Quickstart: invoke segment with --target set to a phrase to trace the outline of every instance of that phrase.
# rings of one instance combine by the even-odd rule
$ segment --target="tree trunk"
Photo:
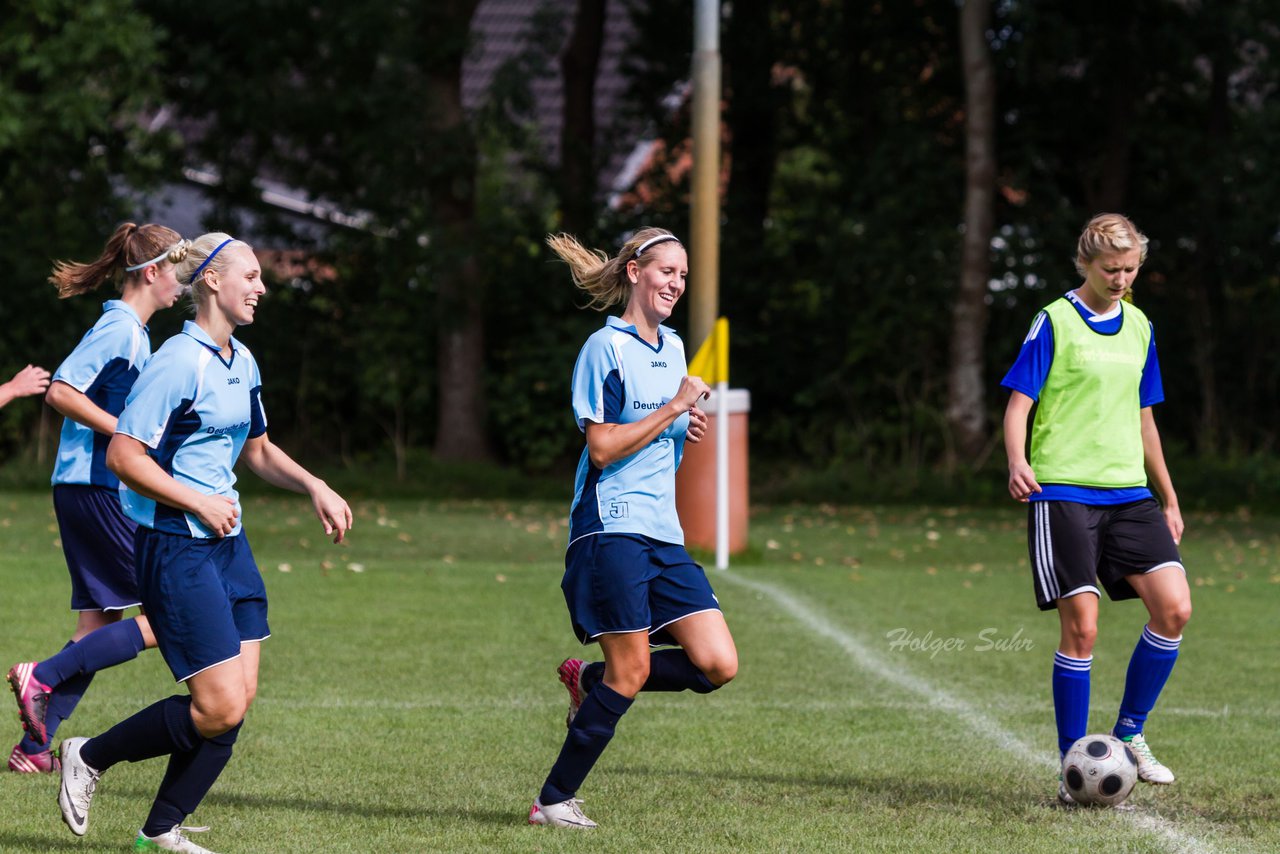
[[[730,175],[725,209],[735,251],[726,254],[726,259],[737,270],[755,270],[759,262],[776,162],[776,111],[780,97],[772,79],[777,54],[771,22],[772,4],[766,0],[735,4],[725,35],[728,101],[726,117],[730,132]]]
[[[571,33],[560,62],[564,94],[563,114],[560,137],[560,196],[563,228],[570,233],[582,234],[590,230],[595,218],[596,186],[596,123],[594,94],[603,40],[606,0],[578,0]]]
[[[961,13],[961,41],[966,97],[966,186],[964,216],[965,225],[960,282],[953,309],[946,417],[954,442],[949,454],[948,466],[953,469],[958,462],[972,463],[983,452],[987,425],[983,382],[984,338],[988,317],[987,296],[990,271],[990,247],[994,226],[994,199],[996,166],[994,142],[995,79],[986,35],[990,14],[990,0],[965,0]]]
[[[447,156],[426,171],[427,199],[435,226],[430,250],[431,264],[439,294],[438,329],[438,390],[435,455],[442,460],[469,461],[489,459],[490,453],[485,430],[485,404],[483,392],[484,329],[483,325],[484,271],[478,259],[475,213],[477,152],[475,140],[461,103],[461,64],[469,42],[466,36],[478,0],[437,3],[432,14],[422,16],[422,38],[438,38],[445,32],[456,46],[447,62],[425,69],[430,81],[429,122],[438,139],[449,140]]]

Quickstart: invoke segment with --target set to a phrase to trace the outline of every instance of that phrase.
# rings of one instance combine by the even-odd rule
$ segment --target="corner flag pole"
[[[729,323],[725,317],[716,320],[710,334],[689,363],[688,369],[691,376],[699,376],[715,389],[716,446],[715,450],[716,508],[716,568],[723,569],[728,568],[730,523],[729,501],[729,414],[728,401]]]
[[[729,455],[728,359],[729,329],[727,319],[722,317],[716,321],[714,334],[716,362],[717,420],[716,456],[716,569],[727,569],[729,562]]]

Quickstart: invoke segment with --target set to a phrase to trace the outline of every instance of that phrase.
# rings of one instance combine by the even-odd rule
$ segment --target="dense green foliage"
[[[781,507],[753,518],[752,553],[712,576],[742,659],[738,679],[711,695],[644,693],[619,724],[617,735],[581,791],[587,813],[604,826],[589,836],[526,826],[527,809],[564,738],[565,694],[553,671],[563,657],[578,654],[559,588],[566,521],[564,503],[361,500],[347,547],[327,545],[303,497],[278,495],[248,500],[244,519],[269,590],[273,637],[264,644],[260,687],[229,766],[189,823],[213,828],[195,839],[216,851],[433,852],[848,852],[1273,851],[1280,847],[1280,819],[1274,789],[1280,671],[1263,651],[1280,597],[1275,565],[1280,530],[1275,517],[1190,515],[1183,552],[1194,580],[1195,611],[1179,663],[1147,729],[1155,751],[1180,777],[1172,787],[1140,786],[1134,812],[1056,809],[1049,677],[1058,621],[1034,608],[1019,509]],[[0,848],[6,852],[123,851],[138,829],[166,766],[157,759],[111,768],[97,789],[88,837],[77,842],[58,820],[54,779],[0,774]],[[73,619],[61,608],[67,585],[48,500],[0,493],[0,585],[46,607],[6,609],[0,644],[11,656],[39,655],[61,646]],[[99,674],[62,735],[91,735],[175,689],[157,652]],[[1110,726],[1144,609],[1132,603],[1104,603],[1093,674],[1093,730]],[[20,731],[9,704],[4,732],[15,740]]]
[[[541,243],[561,223],[556,168],[535,120],[531,83],[552,74],[570,4],[546,5],[524,50],[501,71],[462,135],[437,131],[440,67],[462,56],[459,4],[278,2],[206,9],[197,28],[185,4],[107,0],[73,4],[27,0],[0,23],[0,198],[9,214],[0,230],[0,258],[9,278],[0,374],[34,360],[53,368],[97,310],[91,298],[60,306],[43,280],[52,257],[86,257],[131,205],[111,188],[146,189],[176,174],[172,129],[182,130],[186,162],[215,168],[222,180],[209,226],[234,230],[244,224],[309,254],[311,265],[275,285],[255,328],[243,332],[265,369],[273,431],[300,449],[336,449],[347,462],[394,455],[403,471],[410,449],[431,447],[439,413],[439,335],[459,306],[440,291],[445,275],[472,263],[486,331],[483,370],[489,444],[502,462],[535,471],[566,462],[580,445],[566,406],[571,360],[599,316],[580,310],[567,276]],[[912,471],[925,480],[948,449],[945,403],[951,297],[959,276],[965,148],[956,2],[765,0],[733,6],[722,31],[729,165],[721,257],[721,311],[733,321],[733,383],[753,391],[752,441],[759,458],[854,472]],[[1076,282],[1071,260],[1080,224],[1102,208],[1126,211],[1153,239],[1135,299],[1155,321],[1168,402],[1157,413],[1168,445],[1182,454],[1237,462],[1273,452],[1280,420],[1280,356],[1261,332],[1280,322],[1280,225],[1274,216],[1280,170],[1272,140],[1280,125],[1280,35],[1262,0],[1219,6],[1146,0],[1105,9],[1094,3],[997,1],[988,39],[997,67],[998,210],[986,355],[990,450],[970,465],[998,469],[999,382],[1037,308]],[[607,22],[631,33],[629,110],[618,126],[601,129],[597,162],[647,128],[679,153],[688,135],[688,109],[664,100],[689,74],[688,4],[677,0],[630,0],[627,19]],[[607,248],[641,221],[687,230],[687,177],[676,167],[649,175],[643,209],[608,210],[603,201],[585,242]],[[266,175],[362,218],[362,228],[334,227],[323,240],[280,235],[253,182]],[[449,177],[474,182],[474,224],[464,232],[451,231]],[[36,406],[18,402],[1,422],[6,451],[36,423]],[[163,102],[173,118],[158,135],[137,121]],[[177,318],[158,318],[156,331],[172,330]]]

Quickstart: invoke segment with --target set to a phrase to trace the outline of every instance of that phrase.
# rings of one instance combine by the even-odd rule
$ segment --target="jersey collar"
[[[639,341],[656,352],[661,351],[667,334],[675,334],[672,328],[660,324],[658,328],[658,343],[656,347],[643,339],[639,334],[637,328],[632,324],[628,324],[620,318],[615,316],[608,316],[606,320],[606,326],[632,335]]]
[[[123,300],[115,299],[103,302],[103,313],[111,311],[122,311],[131,317],[137,325],[145,330],[147,327],[141,322],[140,318],[135,309]]]
[[[202,345],[211,350],[221,359],[221,346],[201,327],[193,321],[187,319],[184,323],[182,333],[194,339]],[[229,341],[232,349],[232,359],[243,349],[241,344],[233,336]],[[223,360],[228,366],[231,361]]]

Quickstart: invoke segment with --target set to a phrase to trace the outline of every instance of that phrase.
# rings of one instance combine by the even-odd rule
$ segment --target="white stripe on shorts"
[[[1035,528],[1035,571],[1042,598],[1045,602],[1052,602],[1059,598],[1059,588],[1053,563],[1052,542],[1049,521],[1049,501],[1033,502],[1033,509]]]

